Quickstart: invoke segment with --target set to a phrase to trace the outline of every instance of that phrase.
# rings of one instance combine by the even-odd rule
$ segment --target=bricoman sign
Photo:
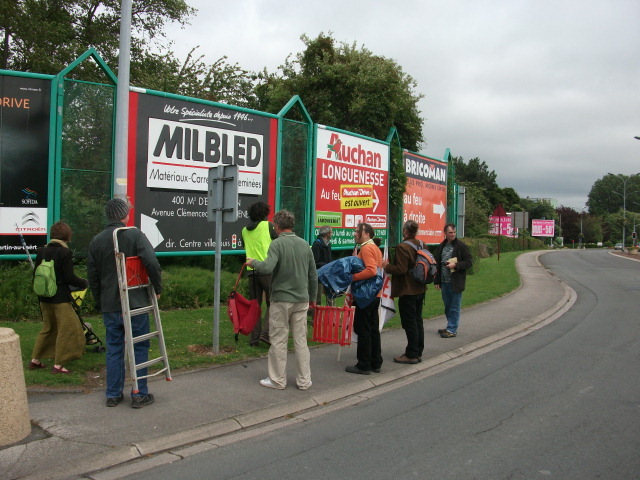
[[[150,188],[202,191],[208,191],[208,168],[219,165],[237,165],[239,169],[238,192],[242,194],[261,195],[263,188],[263,154],[264,148],[262,135],[229,130],[154,118],[149,118],[148,156],[146,185]]]

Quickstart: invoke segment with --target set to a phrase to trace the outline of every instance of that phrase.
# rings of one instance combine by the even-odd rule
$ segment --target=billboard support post
[[[238,168],[235,164],[225,166],[213,167],[208,170],[208,185],[207,210],[208,214],[207,218],[209,222],[215,222],[215,256],[214,279],[214,312],[213,335],[213,354],[219,354],[220,301],[220,291],[222,232],[222,222],[235,222],[238,217]]]

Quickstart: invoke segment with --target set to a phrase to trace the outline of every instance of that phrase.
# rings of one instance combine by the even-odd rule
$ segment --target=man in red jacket
[[[372,371],[379,374],[383,360],[381,353],[381,340],[379,326],[378,310],[380,299],[380,292],[377,292],[376,299],[365,308],[361,308],[356,305],[354,320],[354,331],[358,335],[357,350],[357,365],[346,367],[345,372],[357,374],[370,375]],[[352,281],[366,280],[377,275],[378,268],[382,266],[382,255],[380,249],[373,241],[374,231],[371,225],[366,223],[359,223],[356,228],[354,235],[355,242],[359,245],[358,257],[364,261],[365,269],[352,276]]]

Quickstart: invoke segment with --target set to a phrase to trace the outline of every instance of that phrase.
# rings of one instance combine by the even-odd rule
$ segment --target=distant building
[[[557,199],[547,198],[537,198],[527,197],[527,199],[534,202],[545,203],[550,204],[554,209],[558,207],[558,201]]]

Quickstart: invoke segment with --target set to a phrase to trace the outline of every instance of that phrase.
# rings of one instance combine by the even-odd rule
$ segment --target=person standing
[[[346,366],[345,371],[349,373],[369,375],[373,372],[379,373],[383,362],[381,351],[381,339],[380,335],[378,309],[380,301],[380,292],[377,292],[376,297],[367,307],[361,308],[356,305],[354,319],[354,332],[358,335],[357,348],[357,364],[353,366]],[[376,276],[378,268],[382,266],[382,254],[379,247],[375,244],[373,227],[367,223],[359,223],[354,232],[354,238],[359,247],[357,256],[363,261],[365,269],[352,275],[352,281],[365,280]]]
[[[56,277],[57,291],[52,297],[38,297],[43,320],[43,325],[37,337],[28,369],[42,369],[47,367],[41,362],[41,358],[54,358],[54,363],[50,373],[59,374],[67,374],[71,373],[63,364],[73,360],[81,358],[84,352],[85,338],[79,317],[73,307],[70,286],[83,290],[87,288],[88,284],[86,280],[75,275],[73,264],[72,253],[68,246],[72,236],[72,230],[66,222],[60,221],[52,225],[50,231],[50,241],[46,246],[38,248],[35,264],[36,269],[43,260],[54,261],[54,269]]]
[[[271,243],[277,236],[273,224],[267,221],[270,210],[270,206],[263,202],[256,202],[249,206],[248,212],[250,223],[242,229],[242,237],[247,257],[263,261],[266,257],[268,249]],[[257,322],[250,336],[250,346],[257,347],[261,341],[270,346],[269,333],[269,314],[271,291],[270,293],[271,274],[265,275],[256,273],[253,268],[249,267],[248,272],[249,299],[257,299],[261,306],[264,294],[266,301],[266,310],[264,318]]]
[[[330,226],[326,225],[319,228],[318,235],[311,248],[313,253],[316,267],[318,269],[332,261],[331,240],[332,234],[332,230]],[[326,292],[321,282],[319,282],[316,303],[317,305],[321,305],[321,301],[323,290],[327,301],[327,305],[332,306],[335,304],[334,299],[330,299],[326,297]]]
[[[108,224],[105,229],[93,238],[89,245],[88,262],[87,267],[90,287],[97,307],[101,310],[106,331],[106,365],[107,369],[106,406],[116,407],[124,398],[123,392],[125,380],[125,334],[115,258],[115,248],[113,240],[113,231],[118,228],[125,227],[129,221],[130,203],[120,198],[112,198],[105,204],[105,211]],[[158,299],[162,291],[161,268],[153,248],[146,236],[137,227],[118,232],[118,248],[126,257],[138,256],[145,267]],[[131,392],[132,408],[141,408],[154,403],[154,397],[148,390],[146,377],[138,380],[138,392]],[[131,317],[132,335],[136,337],[149,333],[150,329],[148,312]],[[129,302],[131,310],[149,305],[149,301],[146,289],[134,289],[129,292]],[[135,363],[139,364],[148,361],[150,341],[144,340],[134,344]],[[138,370],[138,376],[144,376],[148,373],[146,368]]]
[[[462,296],[465,287],[467,270],[472,267],[472,256],[467,245],[456,237],[456,227],[454,223],[449,223],[444,226],[445,239],[439,246],[434,256],[436,260],[439,270],[434,281],[435,288],[441,291],[447,322],[446,328],[437,330],[442,338],[449,338],[456,337],[460,319]]]
[[[411,274],[411,269],[415,266],[417,255],[417,250],[423,243],[415,238],[419,228],[419,224],[411,219],[404,223],[402,232],[404,241],[398,245],[395,250],[394,263],[383,262],[383,266],[386,272],[392,274],[391,287],[391,296],[398,299],[398,304],[402,327],[405,331],[407,342],[404,354],[394,358],[394,362],[404,364],[415,364],[421,361],[424,348],[424,327],[422,315],[422,308],[425,297],[425,286],[417,282]]]
[[[294,214],[286,210],[281,210],[274,215],[273,220],[278,237],[269,246],[266,258],[262,261],[252,258],[246,258],[249,265],[259,274],[272,274],[271,287],[271,304],[269,324],[271,344],[268,357],[268,377],[260,381],[260,385],[269,388],[284,389],[287,383],[286,370],[288,336],[291,329],[295,350],[297,374],[296,379],[297,387],[301,390],[305,390],[312,386],[310,367],[310,355],[307,343],[307,326],[306,317],[308,308],[314,308],[318,284],[317,274],[313,255],[307,242],[293,233],[295,222]]]

